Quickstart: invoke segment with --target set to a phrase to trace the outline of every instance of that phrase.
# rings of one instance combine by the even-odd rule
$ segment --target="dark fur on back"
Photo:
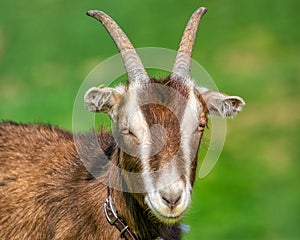
[[[100,240],[119,239],[119,232],[106,221],[103,211],[103,204],[107,196],[106,186],[88,171],[81,160],[73,141],[73,135],[69,132],[49,125],[35,124],[18,124],[10,122],[2,122],[0,126],[0,240],[36,239],[41,240],[64,240],[68,239],[89,240]],[[157,223],[147,209],[143,209],[130,193],[113,191],[113,199],[121,217],[125,219],[137,239],[151,239],[159,235],[166,239],[181,239],[179,225],[167,226]],[[98,134],[98,141],[104,151],[100,152],[95,151],[93,143],[89,142],[91,134],[83,134],[78,138],[82,141],[81,150],[85,151],[89,166],[98,168],[99,177],[107,176],[109,169],[104,166],[97,165],[102,158],[102,153],[112,161],[118,161],[116,159],[118,149],[110,133],[102,130]]]

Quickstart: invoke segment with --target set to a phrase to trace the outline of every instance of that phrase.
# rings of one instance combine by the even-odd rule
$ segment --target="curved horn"
[[[197,31],[200,20],[202,17],[207,11],[207,9],[203,7],[202,7],[198,9],[197,9],[190,18],[188,23],[187,24],[182,37],[179,48],[171,74],[171,79],[175,79],[179,78],[186,79],[190,77],[190,73],[191,59],[193,47],[196,36]]]
[[[116,45],[122,57],[123,62],[127,73],[129,82],[144,82],[150,80],[140,58],[137,53],[130,41],[126,35],[114,20],[109,16],[103,12],[96,10],[91,10],[87,12],[87,15],[92,17],[96,19],[101,22],[108,32],[112,38]]]

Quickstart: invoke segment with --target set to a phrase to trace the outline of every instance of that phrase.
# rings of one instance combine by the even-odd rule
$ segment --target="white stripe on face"
[[[181,123],[181,147],[184,157],[185,166],[186,174],[187,178],[189,178],[191,173],[191,163],[195,156],[191,156],[194,154],[191,150],[191,139],[194,132],[197,129],[200,109],[199,103],[194,93],[193,89],[190,90],[189,98],[187,104]]]
[[[162,152],[152,151],[155,146],[154,142],[157,137],[161,138],[162,130],[159,126],[155,126],[157,116],[161,117],[159,112],[154,112],[154,117],[151,114],[147,115],[155,118],[150,122],[155,124],[150,129],[148,124],[149,120],[144,117],[148,116],[142,112],[142,106],[148,104],[162,104],[160,98],[156,99],[151,99],[151,94],[146,97],[150,98],[146,100],[142,90],[140,95],[138,91],[130,89],[129,99],[126,104],[126,108],[125,113],[128,120],[128,128],[133,131],[136,136],[139,140],[138,150],[136,155],[140,160],[142,171],[141,175],[144,187],[144,192],[146,192],[145,201],[150,209],[159,217],[166,221],[177,221],[183,214],[186,210],[190,202],[191,192],[191,166],[194,156],[190,156],[195,152],[191,148],[192,136],[198,125],[198,116],[201,108],[191,86],[188,99],[175,90],[169,91],[173,95],[168,98],[175,101],[166,101],[167,104],[172,103],[172,106],[163,106],[176,115],[180,124],[179,129],[166,129],[166,132],[170,131],[173,132],[180,131],[181,134],[179,139],[171,139],[172,143],[164,142],[158,144],[165,145],[168,152],[168,144],[173,144],[178,141],[178,149],[173,152],[179,151],[173,155],[175,156],[166,157],[167,152]],[[156,161],[166,161],[166,163],[158,163],[157,171],[154,173],[152,167],[153,153],[161,154],[162,158]],[[178,196],[178,202],[172,207],[168,201],[168,196],[170,201]],[[158,118],[158,121],[168,121],[168,119]],[[165,93],[164,89],[159,86],[161,92]],[[170,125],[166,125],[171,128],[176,126]],[[170,116],[167,114],[162,116]],[[156,90],[155,87],[151,90]]]
[[[188,183],[190,179],[192,159],[194,151],[191,151],[191,136],[198,125],[198,115],[200,108],[198,100],[194,94],[193,87],[190,87],[189,97],[187,99],[174,89],[174,91],[167,87],[156,84],[152,87],[151,91],[161,90],[159,92],[165,92],[163,88],[168,88],[171,95],[169,99],[175,99],[178,104],[184,104],[182,110],[178,111],[178,105],[165,106],[175,114],[180,122],[180,129],[181,135],[178,144],[180,143],[178,155],[170,156],[170,158],[162,168],[158,167],[158,171],[154,172],[151,166],[151,158],[160,151],[153,151],[153,148],[167,144],[167,142],[158,143],[154,143],[157,139],[150,134],[156,134],[161,137],[161,124],[154,129],[150,129],[147,121],[141,109],[142,106],[150,103],[159,104],[164,104],[159,102],[161,100],[151,99],[148,94],[145,99],[144,89],[141,90],[140,86],[127,92],[128,96],[125,106],[125,112],[128,128],[136,135],[139,140],[140,145],[136,145],[136,152],[135,156],[139,158],[142,170],[142,179],[145,187],[144,192],[148,192],[155,191],[163,186],[161,185],[170,184],[170,181],[177,181],[181,176],[185,176],[184,182]],[[162,181],[166,177],[169,181]],[[162,163],[158,163],[158,166],[162,166]],[[145,91],[149,91],[148,87]]]
[[[169,166],[165,166],[157,172],[153,173],[151,169],[150,160],[152,156],[153,152],[158,152],[152,149],[155,144],[152,142],[156,139],[151,136],[152,132],[150,130],[146,120],[144,116],[140,116],[139,118],[141,122],[138,126],[143,125],[144,128],[147,129],[143,136],[140,147],[140,157],[142,161],[143,169],[143,179],[145,183],[146,189],[147,192],[161,187],[160,176],[169,176],[167,178],[175,181],[184,175],[186,183],[190,181],[191,169],[191,165],[194,158],[195,151],[191,151],[191,142],[193,133],[197,129],[198,125],[198,118],[201,107],[199,104],[199,102],[194,93],[194,87],[190,85],[190,90],[188,100],[179,93],[175,91],[171,91],[172,98],[181,100],[178,103],[186,105],[183,114],[178,113],[178,119],[181,123],[180,124],[181,139],[180,140],[180,151],[183,155],[183,159],[181,161],[183,164],[181,171],[172,171],[172,177],[170,177],[170,171],[168,171]],[[171,164],[175,167],[178,167],[178,164],[171,163],[173,160],[178,161],[175,155],[172,160],[168,161],[167,165]],[[175,111],[172,112],[176,113],[176,106],[167,106],[170,109]],[[156,182],[160,182],[158,186]],[[136,123],[139,121],[133,121]],[[169,144],[167,143],[161,143],[164,144]]]
[[[142,167],[142,177],[144,184],[144,191],[153,191],[154,187],[151,175],[151,169],[149,161],[151,153],[151,148],[152,142],[149,127],[139,105],[137,94],[138,87],[140,86],[136,86],[136,88],[130,90],[129,102],[128,102],[126,111],[128,118],[129,129],[131,129],[140,141],[140,145],[138,147],[138,157],[140,158]]]

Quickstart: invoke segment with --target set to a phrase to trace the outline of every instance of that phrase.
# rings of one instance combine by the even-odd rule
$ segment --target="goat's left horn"
[[[177,79],[186,79],[190,77],[191,58],[192,56],[193,47],[197,32],[198,26],[202,17],[207,11],[207,9],[203,7],[197,9],[190,18],[188,23],[187,24],[182,37],[179,48],[171,74],[171,78],[172,80]]]
[[[96,19],[101,22],[108,32],[112,38],[116,45],[122,57],[123,62],[127,73],[129,82],[145,82],[149,80],[149,78],[140,58],[137,53],[130,41],[124,32],[112,18],[103,12],[96,10],[90,10],[86,14]]]

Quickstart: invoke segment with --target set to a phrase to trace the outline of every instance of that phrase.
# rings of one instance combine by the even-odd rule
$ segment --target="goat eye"
[[[123,129],[122,128],[121,133],[124,135],[129,135],[135,137],[137,136],[131,131],[127,128]]]
[[[128,129],[122,129],[121,132],[123,135],[128,135],[130,132],[130,130]]]
[[[137,145],[139,142],[139,141],[136,135],[131,131],[127,128],[121,130],[121,134],[126,135],[130,137],[131,137],[131,138]]]
[[[205,124],[199,124],[197,128],[194,132],[196,134],[200,132],[203,132],[206,126]]]
[[[202,124],[198,126],[197,130],[201,132],[204,131],[205,127],[206,126]]]

